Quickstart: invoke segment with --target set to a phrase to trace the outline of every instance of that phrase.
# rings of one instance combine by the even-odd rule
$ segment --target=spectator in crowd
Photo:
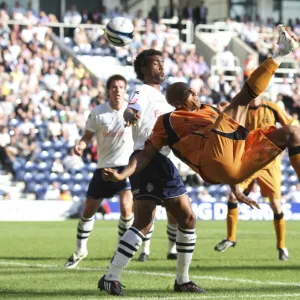
[[[62,185],[60,191],[59,200],[66,201],[70,201],[72,200],[72,196],[69,189],[67,185],[63,184],[65,185]]]
[[[64,171],[64,167],[60,159],[58,158],[56,158],[53,163],[51,170],[51,172],[57,173],[60,174],[58,173],[63,173]]]
[[[206,5],[205,6],[205,1],[200,1],[200,5],[195,8],[194,11],[194,21],[196,25],[199,24],[207,24],[208,9]]]
[[[77,9],[76,5],[72,5],[71,7],[66,13],[63,20],[65,22],[63,23],[74,24],[76,25],[81,23],[82,19],[81,15],[80,14],[77,10]]]
[[[61,191],[60,193],[60,191],[58,182],[54,181],[53,183],[49,185],[44,196],[44,199],[49,200],[60,200]]]

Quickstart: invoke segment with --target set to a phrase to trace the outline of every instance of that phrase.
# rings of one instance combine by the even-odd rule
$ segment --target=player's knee
[[[300,138],[300,127],[295,126],[291,125],[288,125],[283,128],[285,128],[285,132],[287,136],[288,136],[291,141],[293,141],[296,137]]]
[[[102,200],[103,199],[94,199],[90,197],[87,197],[84,206],[82,213],[82,216],[85,218],[90,218],[94,216],[94,215],[97,211]]]
[[[181,227],[187,229],[191,229],[195,228],[196,224],[196,217],[192,210],[186,215],[186,216],[184,220],[184,224],[178,225]]]
[[[133,209],[132,202],[130,201],[124,201],[120,206],[120,210],[121,216],[126,218],[131,216],[133,211]]]
[[[273,213],[278,214],[280,214],[282,211],[281,205],[281,201],[280,200],[270,199],[270,205],[273,212]]]

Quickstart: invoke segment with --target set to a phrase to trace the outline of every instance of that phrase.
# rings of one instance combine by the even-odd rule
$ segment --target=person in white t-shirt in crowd
[[[49,185],[44,196],[44,199],[47,200],[60,200],[60,190],[58,182],[53,182],[53,183]]]
[[[52,121],[50,122],[49,123],[48,128],[49,132],[52,137],[58,137],[62,136],[62,125],[59,121],[59,117],[56,115],[52,117]]]
[[[63,20],[65,22],[63,23],[72,24],[76,24],[76,25],[81,23],[82,18],[80,14],[77,10],[77,7],[74,5],[72,5],[70,9],[66,13]]]
[[[82,213],[78,223],[76,248],[65,264],[65,268],[76,268],[79,262],[88,255],[87,244],[88,238],[94,226],[94,216],[104,198],[110,198],[119,193],[120,201],[120,217],[118,225],[118,241],[133,223],[133,203],[130,184],[128,179],[122,181],[117,183],[102,180],[102,170],[107,167],[110,167],[120,171],[128,164],[129,157],[133,150],[132,132],[130,127],[124,127],[123,114],[127,106],[125,100],[127,81],[122,75],[112,75],[107,82],[107,92],[109,101],[95,107],[91,112],[87,120],[84,135],[74,147],[74,152],[79,159],[95,134],[96,135],[98,159],[98,165],[90,182],[86,196]]]

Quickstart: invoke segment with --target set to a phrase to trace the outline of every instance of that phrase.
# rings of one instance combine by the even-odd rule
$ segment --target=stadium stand
[[[133,74],[132,63],[138,52],[150,47],[162,51],[164,56],[166,80],[163,86],[164,90],[171,82],[180,81],[188,83],[197,90],[203,103],[216,104],[223,100],[229,100],[239,91],[244,80],[255,66],[255,60],[250,53],[243,62],[233,53],[228,46],[232,36],[240,38],[263,59],[269,55],[273,47],[277,32],[273,23],[262,24],[240,23],[230,19],[210,25],[201,25],[208,42],[211,41],[212,47],[220,33],[229,32],[228,39],[221,45],[215,45],[217,51],[211,60],[198,52],[195,46],[180,40],[179,30],[170,26],[173,21],[156,20],[154,11],[150,15],[152,19],[142,19],[139,11],[135,17],[127,11],[114,10],[109,12],[105,9],[91,13],[85,10],[80,14],[73,5],[62,20],[70,26],[65,30],[66,24],[58,25],[56,19],[42,11],[37,15],[30,10],[22,10],[7,12],[2,6],[0,28],[0,44],[1,48],[0,63],[0,164],[2,174],[11,174],[13,182],[24,182],[23,198],[33,195],[38,200],[51,199],[78,200],[84,198],[88,183],[96,166],[97,157],[94,143],[87,149],[82,159],[74,154],[72,148],[84,130],[85,122],[90,110],[96,105],[105,101],[105,81],[110,74],[92,69],[89,62],[92,58],[96,68],[105,66],[103,58],[111,65],[116,65],[115,71],[121,70],[128,80],[128,94],[132,91],[134,85],[138,83]],[[300,106],[300,49],[290,61],[283,67],[271,86],[267,96],[286,108],[295,118],[299,120]],[[109,45],[103,35],[103,24],[116,14],[131,18],[135,26],[134,40],[128,47],[116,48]],[[199,176],[178,162],[179,170],[189,188],[190,196],[205,202],[227,201],[228,187],[209,186],[203,183]],[[299,189],[296,178],[287,158],[284,154],[282,160],[283,181],[282,191],[286,201],[295,201],[289,190],[296,193]],[[62,51],[56,40],[52,38],[55,33],[65,36],[61,41],[70,51]],[[292,27],[296,35],[300,33],[299,21]],[[185,34],[190,29],[186,25]],[[1,192],[6,198],[8,193]]]

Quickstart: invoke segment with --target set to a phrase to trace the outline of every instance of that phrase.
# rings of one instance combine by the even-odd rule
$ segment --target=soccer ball
[[[108,40],[112,45],[120,47],[124,46],[128,44],[132,41],[134,33],[134,27],[132,23],[129,19],[122,17],[115,17],[108,22],[105,29],[105,34]]]

